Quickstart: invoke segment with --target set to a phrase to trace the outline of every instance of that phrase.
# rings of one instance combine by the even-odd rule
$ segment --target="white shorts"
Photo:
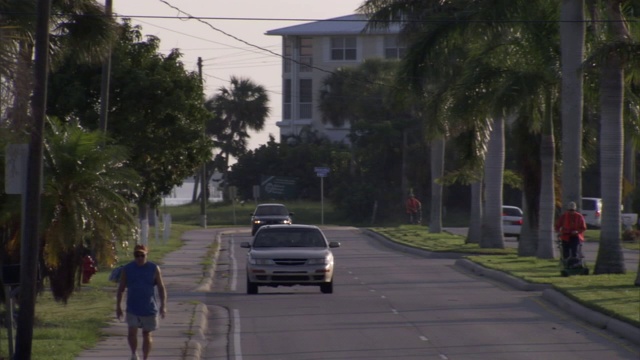
[[[146,332],[151,332],[159,328],[158,315],[144,316],[137,316],[131,313],[126,312],[126,321],[129,327],[142,328]]]

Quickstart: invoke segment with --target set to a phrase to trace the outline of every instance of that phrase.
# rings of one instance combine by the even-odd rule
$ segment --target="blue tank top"
[[[127,296],[127,312],[139,316],[152,316],[158,314],[158,302],[155,293],[155,276],[157,265],[151,262],[147,262],[142,266],[140,266],[134,261],[124,266],[126,276]]]

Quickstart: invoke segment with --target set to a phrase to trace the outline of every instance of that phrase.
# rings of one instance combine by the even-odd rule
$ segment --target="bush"
[[[622,240],[624,241],[635,242],[640,242],[640,230],[632,229],[628,229],[623,232],[622,236]]]

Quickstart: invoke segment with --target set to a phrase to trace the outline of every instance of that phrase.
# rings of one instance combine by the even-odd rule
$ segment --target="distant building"
[[[323,124],[319,107],[319,97],[324,78],[339,67],[355,66],[370,58],[397,59],[404,55],[405,49],[398,41],[399,26],[393,26],[386,30],[376,30],[372,32],[363,32],[368,21],[364,15],[355,14],[267,31],[267,35],[282,36],[282,53],[284,57],[282,65],[282,119],[276,123],[280,130],[280,138],[299,134],[301,129],[308,126],[336,142],[348,142],[346,138],[350,125],[346,124],[342,127],[334,127],[329,124]]]

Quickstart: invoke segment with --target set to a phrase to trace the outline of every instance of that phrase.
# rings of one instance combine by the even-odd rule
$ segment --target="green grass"
[[[477,254],[515,254],[516,250],[512,248],[500,249],[484,249],[479,247],[478,244],[466,244],[463,237],[446,233],[431,234],[426,227],[417,225],[400,225],[399,227],[389,228],[372,228],[370,229],[396,241],[404,244],[434,252],[447,252]]]
[[[324,224],[343,225],[349,225],[334,209],[332,205],[325,202],[324,207],[320,202],[302,201],[272,201],[284,204],[290,212],[294,213],[293,219],[294,223],[299,223],[320,225],[322,222],[322,213],[324,210]],[[211,227],[224,226],[239,226],[248,227],[250,224],[250,214],[254,211],[256,204],[250,203],[232,205],[216,203],[217,204],[209,204],[206,209],[207,225]],[[200,216],[201,212],[199,204],[188,204],[180,206],[162,207],[160,210],[162,214],[170,213],[173,223],[187,224],[196,226],[200,225]]]

